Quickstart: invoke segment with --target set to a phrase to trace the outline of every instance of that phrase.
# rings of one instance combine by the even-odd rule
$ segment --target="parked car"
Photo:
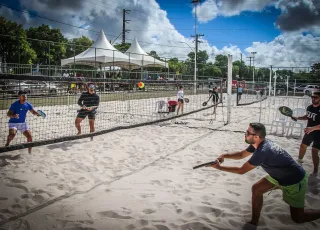
[[[11,94],[17,94],[19,90],[23,90],[27,92],[28,94],[33,95],[44,95],[46,94],[55,95],[59,92],[63,92],[63,85],[60,85],[54,82],[49,82],[51,83],[46,82],[36,81],[25,81],[20,83],[16,82],[10,82],[6,87],[6,91]]]
[[[295,86],[295,91],[302,91],[300,92],[304,91],[304,90],[307,85],[308,84],[303,84],[301,85],[300,85],[296,87]]]
[[[311,95],[314,93],[312,92],[319,91],[320,87],[319,89],[319,86],[315,85],[307,85],[304,90],[305,91],[303,91],[305,95]]]

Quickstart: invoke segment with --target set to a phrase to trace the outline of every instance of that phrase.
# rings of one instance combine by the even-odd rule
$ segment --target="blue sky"
[[[206,23],[201,23],[197,22],[197,33],[204,34],[204,38],[209,41],[210,44],[221,48],[230,44],[236,45],[243,50],[255,41],[267,42],[271,41],[282,32],[274,26],[275,19],[280,15],[280,11],[272,7],[268,7],[261,12],[252,12],[246,11],[237,16],[226,17],[220,16]],[[181,5],[175,4],[169,4],[167,0],[157,0],[162,9],[167,11],[170,21],[180,33],[186,37],[190,37],[190,35],[194,35],[194,18],[192,14],[192,4],[184,4],[185,1],[181,0],[176,2],[181,2]]]
[[[197,33],[205,35],[201,38],[204,42],[199,45],[199,50],[206,50],[211,61],[219,54],[233,54],[235,59],[239,59],[242,52],[244,60],[252,51],[256,52],[257,65],[266,66],[272,65],[293,66],[302,66],[309,65],[319,60],[320,40],[320,0],[301,1],[291,0],[204,0],[198,7]],[[97,36],[97,31],[103,29],[109,40],[113,40],[122,32],[122,9],[128,9],[132,10],[126,17],[131,20],[127,25],[127,29],[132,30],[126,36],[128,43],[136,37],[144,50],[148,52],[155,50],[161,57],[185,59],[191,50],[185,43],[193,47],[194,24],[193,7],[189,0],[76,0],[72,1],[42,0],[0,0],[0,2],[12,7],[27,10],[62,23],[50,21],[19,12],[0,6],[0,12],[2,16],[22,24],[25,28],[38,26],[42,24],[47,24],[54,28],[59,28],[67,38],[87,36],[94,40]],[[74,27],[66,26],[62,22],[86,28],[84,30]],[[116,43],[121,41],[121,37]]]

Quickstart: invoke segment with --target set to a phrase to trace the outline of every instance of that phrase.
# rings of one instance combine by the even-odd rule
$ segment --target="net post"
[[[230,124],[231,112],[231,107],[232,91],[232,55],[229,54],[228,57],[228,78],[227,93],[228,97],[227,108],[227,124]]]
[[[239,103],[239,93],[238,95],[239,84],[241,83],[237,82],[237,83],[236,87],[237,85],[236,90],[236,104],[238,107]]]
[[[271,95],[271,91],[272,85],[271,81],[272,83],[272,66],[271,64],[270,69],[269,83],[269,98]]]

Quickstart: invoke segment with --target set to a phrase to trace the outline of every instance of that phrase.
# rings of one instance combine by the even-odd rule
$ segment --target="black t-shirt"
[[[83,93],[82,93],[78,101],[78,105],[81,106],[91,107],[94,106],[99,106],[100,99],[98,95],[96,93],[90,94],[89,92],[85,92]]]
[[[218,101],[219,97],[219,94],[214,90],[213,89],[212,96],[212,100],[214,101]]]
[[[307,112],[308,122],[307,127],[312,127],[318,125],[320,125],[320,106],[316,107],[315,107],[312,105],[311,105],[307,107]]]

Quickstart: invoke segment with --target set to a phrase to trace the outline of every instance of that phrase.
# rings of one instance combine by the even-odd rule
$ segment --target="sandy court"
[[[244,108],[239,107],[234,110],[236,115],[232,115],[232,124],[225,126],[219,120],[213,127],[195,127],[171,123],[164,125],[154,125],[118,131],[95,137],[93,141],[85,139],[34,148],[30,156],[25,149],[7,153],[11,155],[22,154],[18,160],[9,160],[10,164],[1,169],[0,190],[0,229],[73,229],[123,229],[127,230],[138,229],[253,229],[244,224],[251,217],[251,186],[266,174],[260,167],[244,175],[238,175],[207,168],[192,170],[195,165],[213,160],[220,154],[246,148],[242,131],[246,130],[249,122],[256,121],[256,106],[252,105]],[[291,221],[288,205],[281,200],[281,191],[276,190],[265,196],[259,229],[318,229],[320,221],[298,225]],[[320,182],[319,178],[309,178],[308,191],[305,204],[307,208],[320,208],[319,194]],[[297,158],[300,140],[269,135],[269,138],[284,147],[293,157]],[[306,171],[311,173],[312,163],[309,149],[304,164]],[[227,160],[224,165],[240,165],[248,159],[244,159],[240,161]],[[218,108],[218,114],[222,112],[222,108]]]

